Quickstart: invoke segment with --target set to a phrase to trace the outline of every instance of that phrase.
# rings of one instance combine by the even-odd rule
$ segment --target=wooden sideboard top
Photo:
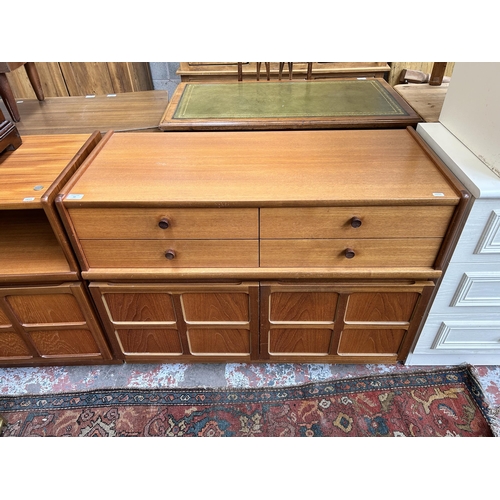
[[[235,132],[181,132],[173,134],[142,133],[136,134],[107,134],[80,170],[62,191],[61,198],[66,206],[213,206],[217,207],[266,206],[401,204],[457,205],[459,201],[459,193],[419,143],[417,136],[411,128],[399,130],[346,130]]]
[[[0,209],[26,209],[41,208],[41,199],[57,178],[79,151],[90,136],[90,134],[59,134],[57,135],[45,135],[23,136],[22,146],[13,151],[4,151],[0,156]]]

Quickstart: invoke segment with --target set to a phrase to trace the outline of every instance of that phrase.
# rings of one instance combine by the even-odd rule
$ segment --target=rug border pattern
[[[408,388],[422,388],[442,384],[464,384],[469,390],[477,407],[491,426],[495,424],[491,410],[480,385],[468,366],[441,370],[400,373],[307,383],[303,385],[271,388],[183,388],[137,389],[131,388],[95,389],[87,392],[81,391],[60,393],[49,395],[40,395],[4,396],[0,397],[0,412],[29,411],[36,409],[69,409],[84,408],[89,406],[102,407],[125,405],[143,405],[156,406],[168,404],[179,406],[204,405],[212,404],[227,405],[250,403],[275,403],[280,401],[305,399],[309,397],[338,396],[355,392],[389,390]]]

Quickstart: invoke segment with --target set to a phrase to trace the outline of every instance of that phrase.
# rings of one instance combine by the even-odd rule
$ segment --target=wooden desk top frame
[[[340,79],[324,81],[309,81],[189,83],[181,82],[176,89],[159,125],[160,130],[166,131],[268,130],[330,129],[403,128],[414,126],[423,120],[406,101],[383,79],[370,78],[362,80],[356,79]],[[277,94],[288,111],[283,112],[274,101],[270,104],[269,93]],[[307,108],[292,98],[299,96],[311,96],[311,89],[314,101],[310,101]],[[272,115],[272,109],[278,110]]]

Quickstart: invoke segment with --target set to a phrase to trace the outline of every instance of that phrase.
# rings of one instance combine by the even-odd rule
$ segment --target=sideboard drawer
[[[77,234],[80,239],[230,239],[258,239],[258,209],[248,208],[199,209],[195,208],[119,208],[83,209],[78,208],[68,210]]]
[[[167,241],[157,240],[82,240],[81,245],[90,267],[107,268],[180,268],[207,267],[211,268],[228,267],[259,267],[258,240],[171,240]]]
[[[361,207],[308,207],[286,208],[262,208],[260,214],[261,238],[410,238],[444,237],[454,212],[455,206],[363,206]]]
[[[406,239],[274,239],[260,240],[260,267],[267,267],[368,267],[432,267],[442,242],[441,238],[427,238],[411,239]]]

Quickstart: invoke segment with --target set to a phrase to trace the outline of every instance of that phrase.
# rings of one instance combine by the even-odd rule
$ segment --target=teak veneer
[[[404,361],[441,272],[468,202],[469,194],[411,128],[396,130],[340,130],[233,132],[181,132],[174,134],[106,134],[58,195],[55,202],[110,341],[115,357],[127,361],[254,361],[362,363]]]

